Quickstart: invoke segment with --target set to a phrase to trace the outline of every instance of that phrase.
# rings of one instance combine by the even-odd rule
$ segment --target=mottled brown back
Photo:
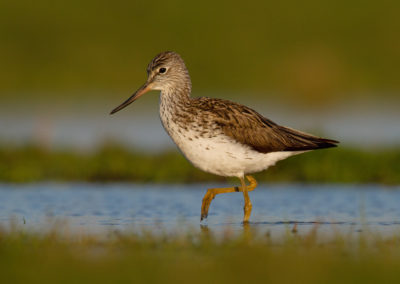
[[[192,107],[199,109],[206,115],[207,111],[214,121],[223,131],[226,135],[243,144],[247,145],[255,150],[259,152],[266,153],[280,151],[303,151],[310,150],[333,147],[337,146],[338,141],[318,137],[286,127],[278,125],[250,108],[240,104],[225,100],[210,98],[196,98],[191,100]]]

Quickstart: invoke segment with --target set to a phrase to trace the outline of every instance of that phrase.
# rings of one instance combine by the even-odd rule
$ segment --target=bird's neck
[[[186,80],[182,80],[179,84],[173,85],[170,86],[162,90],[160,94],[160,103],[165,106],[169,106],[182,107],[186,105],[190,102],[191,98],[190,99],[191,89],[191,83],[189,78]]]
[[[190,80],[188,84],[181,84],[177,87],[166,88],[161,91],[160,98],[160,103],[159,112],[161,121],[164,128],[177,145],[180,145],[180,136],[181,128],[185,128],[187,130],[188,117],[191,117],[187,114],[190,112],[192,99],[190,97],[191,89]]]

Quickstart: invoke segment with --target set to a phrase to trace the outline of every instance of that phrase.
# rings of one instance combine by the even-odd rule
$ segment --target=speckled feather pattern
[[[250,108],[240,104],[225,100],[204,97],[198,98],[191,98],[191,81],[185,65],[180,56],[172,52],[165,52],[155,57],[150,63],[147,70],[150,76],[155,69],[161,66],[170,66],[168,81],[163,83],[160,96],[160,118],[165,129],[181,151],[192,164],[204,171],[223,176],[232,176],[241,177],[246,174],[262,171],[273,165],[278,161],[293,155],[316,149],[332,147],[336,146],[337,141],[321,138],[302,132],[278,125]]]
[[[202,170],[216,175],[241,177],[245,174],[262,171],[282,159],[283,159],[300,152],[281,152],[261,153],[253,149],[249,146],[241,143],[224,134],[223,130],[207,116],[194,116],[179,107],[172,106],[168,103],[170,95],[162,93],[160,101],[160,115],[163,126],[185,157],[195,166]],[[179,113],[179,115],[174,114]]]

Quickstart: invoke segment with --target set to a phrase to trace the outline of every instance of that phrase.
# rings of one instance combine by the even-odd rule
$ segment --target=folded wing
[[[199,106],[205,110],[212,112],[214,118],[214,122],[219,126],[226,135],[237,141],[250,147],[259,152],[266,153],[280,151],[302,151],[320,149],[325,148],[336,147],[339,142],[334,140],[322,138],[309,134],[286,127],[278,125],[250,108],[230,101],[216,99],[206,100],[199,98]]]

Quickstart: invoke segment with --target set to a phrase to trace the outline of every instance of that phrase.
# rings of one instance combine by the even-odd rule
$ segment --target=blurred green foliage
[[[89,154],[80,153],[73,150],[50,150],[36,146],[26,146],[20,147],[0,146],[0,181],[11,182],[34,182],[47,180],[70,181],[107,182],[116,181],[167,183],[183,183],[217,181],[224,182],[225,178],[205,173],[195,168],[177,151],[169,151],[153,154],[136,151],[113,144],[108,144]],[[295,156],[280,162],[275,166],[256,175],[258,181],[275,182],[345,183],[363,183],[400,184],[400,148],[375,151],[371,150],[349,149],[340,147],[333,149],[316,151]]]
[[[174,50],[180,53],[186,61],[192,76],[195,90],[200,92],[217,91],[249,92],[255,94],[280,93],[300,101],[324,103],[332,101],[333,97],[361,94],[375,93],[380,96],[394,94],[399,90],[398,67],[400,63],[400,22],[398,16],[400,2],[392,0],[340,1],[295,0],[281,1],[185,1],[181,0],[159,1],[52,1],[2,0],[0,6],[0,96],[24,100],[22,95],[43,96],[47,93],[53,97],[62,96],[67,92],[72,96],[85,90],[95,90],[111,96],[117,91],[134,90],[145,78],[145,67],[152,57],[160,51]]]
[[[268,235],[258,236],[248,230],[238,236],[229,235],[229,230],[222,240],[215,239],[212,234],[206,232],[198,233],[178,233],[174,235],[130,234],[110,233],[109,237],[71,236],[64,234],[37,234],[14,231],[10,233],[0,232],[0,275],[2,283],[319,283],[400,283],[400,245],[398,235],[386,237],[374,237],[368,244],[368,238],[364,232],[358,236],[338,236],[332,241],[321,241],[315,228],[304,236],[288,233],[278,241],[273,241]]]

